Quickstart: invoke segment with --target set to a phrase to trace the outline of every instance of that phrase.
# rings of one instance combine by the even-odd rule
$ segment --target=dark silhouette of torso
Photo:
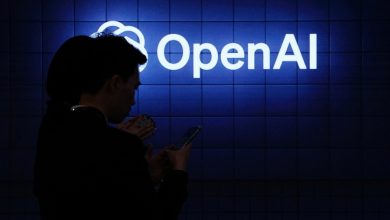
[[[167,174],[159,189],[155,190],[149,174],[147,161],[145,159],[145,147],[138,137],[107,125],[104,115],[99,111],[91,107],[83,107],[71,112],[70,107],[60,102],[53,101],[48,104],[48,109],[40,127],[34,177],[34,193],[38,199],[43,220],[64,219],[176,219],[187,196],[187,173],[180,171],[173,171]]]

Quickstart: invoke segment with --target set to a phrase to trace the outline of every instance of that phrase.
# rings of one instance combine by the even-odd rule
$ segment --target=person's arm
[[[187,198],[188,194],[187,189],[188,180],[187,167],[188,160],[192,144],[187,144],[178,149],[173,150],[168,148],[165,151],[172,169],[163,177],[159,190],[159,198],[161,201],[162,206],[166,212],[164,212],[164,219],[176,219],[180,213],[182,206]]]
[[[119,141],[121,152],[116,152],[112,159],[114,167],[107,169],[115,172],[105,172],[110,180],[109,182],[117,193],[110,203],[121,203],[113,206],[120,206],[125,216],[134,215],[135,212],[140,213],[146,219],[171,220],[177,219],[187,195],[187,184],[188,180],[187,173],[182,170],[171,170],[161,179],[160,184],[158,189],[155,188],[156,182],[152,177],[149,160],[145,156],[146,151],[141,140],[134,135],[129,134],[125,132],[119,132],[121,137],[114,142]],[[119,143],[111,143],[111,150],[115,144],[118,145]],[[102,155],[103,159],[106,156]]]
[[[182,209],[184,203],[188,196],[187,186],[188,180],[188,175],[186,171],[178,170],[172,170],[163,178],[160,187],[158,191],[158,198],[162,209],[164,210],[162,219],[166,220],[177,219]]]

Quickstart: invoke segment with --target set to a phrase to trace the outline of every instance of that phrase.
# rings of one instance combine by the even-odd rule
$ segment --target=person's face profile
[[[114,96],[113,95],[112,99],[115,99],[115,106],[113,106],[113,108],[116,113],[116,120],[114,121],[120,122],[126,117],[131,110],[131,107],[136,104],[135,98],[136,92],[139,87],[141,84],[139,78],[139,72],[137,68],[134,73],[127,79],[129,80],[123,80],[121,77],[119,81],[119,86],[118,86]]]
[[[134,74],[132,74],[129,78],[126,83],[126,90],[128,90],[124,93],[128,93],[129,97],[129,101],[130,107],[136,104],[135,98],[136,92],[141,84],[140,82],[138,69],[137,69]],[[129,110],[130,112],[130,109]]]

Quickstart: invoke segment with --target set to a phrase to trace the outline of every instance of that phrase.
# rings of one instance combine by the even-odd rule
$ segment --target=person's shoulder
[[[104,114],[97,109],[92,107],[84,107],[74,108],[72,107],[69,112],[68,122],[80,127],[81,128],[85,128],[87,127],[93,129],[93,130],[101,128],[104,128],[107,124]]]

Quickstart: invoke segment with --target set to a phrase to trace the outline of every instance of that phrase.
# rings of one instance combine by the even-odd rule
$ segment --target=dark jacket
[[[39,132],[37,153],[34,172],[34,192],[39,202],[41,215],[43,220],[63,219],[69,220],[74,219],[127,219],[176,219],[187,196],[187,173],[180,171],[172,171],[166,175],[161,184],[159,190],[155,190],[149,174],[147,162],[144,157],[146,148],[138,137],[112,127],[108,126],[102,113],[95,108],[81,108],[75,111],[70,111],[70,107],[58,102],[50,102],[47,112],[43,119]]]

